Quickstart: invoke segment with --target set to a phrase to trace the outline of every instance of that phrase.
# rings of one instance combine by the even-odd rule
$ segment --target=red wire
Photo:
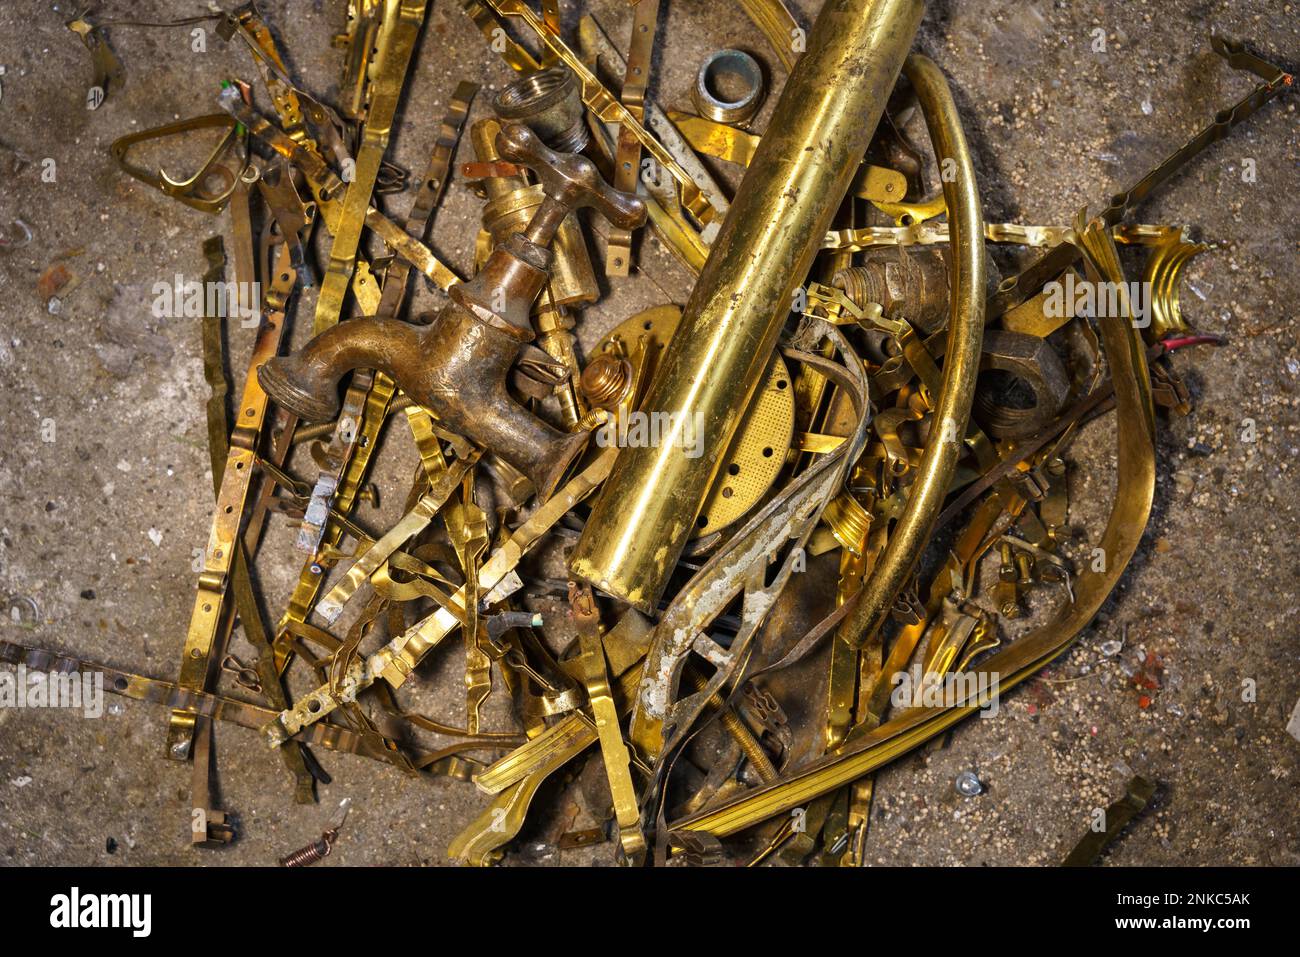
[[[1226,344],[1226,339],[1222,336],[1210,334],[1199,334],[1177,337],[1170,337],[1161,341],[1167,352],[1171,352],[1184,347],[1204,344],[1221,345]]]

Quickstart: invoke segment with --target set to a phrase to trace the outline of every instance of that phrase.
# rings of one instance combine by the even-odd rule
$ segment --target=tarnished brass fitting
[[[583,394],[593,406],[612,410],[626,399],[631,388],[633,378],[631,364],[627,360],[612,354],[607,353],[599,356],[590,362],[581,374],[580,385]]]
[[[535,325],[538,346],[568,369],[570,376],[556,388],[562,422],[572,432],[586,411],[575,389],[579,367],[574,345],[573,320],[567,311],[569,307],[595,301],[599,291],[583,232],[575,216],[570,214],[561,224],[552,243],[553,258],[548,284],[536,307]],[[544,197],[541,184],[528,185],[522,176],[490,176],[482,181],[489,200],[482,213],[482,222],[494,245],[525,229]],[[471,127],[471,138],[480,163],[495,163],[501,159],[495,144],[501,123],[494,119],[483,119]]]
[[[527,127],[512,125],[499,132],[497,145],[502,156],[533,168],[547,193],[525,232],[513,235],[495,249],[485,266],[472,280],[449,289],[450,300],[429,326],[418,327],[394,320],[371,318],[348,321],[317,336],[295,355],[272,359],[259,369],[260,384],[280,405],[310,422],[331,418],[339,413],[338,381],[352,369],[370,368],[385,371],[412,400],[429,410],[443,427],[467,437],[523,472],[532,482],[540,499],[547,499],[586,439],[584,435],[561,432],[515,403],[506,386],[507,377],[523,346],[534,338],[528,314],[547,277],[552,255],[546,246],[571,210],[591,205],[613,222],[630,228],[645,218],[643,202],[609,187],[587,159],[551,152]]]
[[[532,74],[506,86],[494,101],[494,109],[503,119],[527,125],[537,133],[546,145],[562,152],[578,153],[584,149],[590,139],[584,118],[584,108],[576,78],[567,68],[557,67]]]

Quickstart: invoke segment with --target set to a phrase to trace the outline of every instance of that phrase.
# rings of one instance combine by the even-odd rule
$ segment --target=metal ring
[[[551,148],[564,153],[578,153],[587,145],[589,135],[585,122],[585,109],[576,77],[571,71],[557,67],[529,75],[506,86],[493,101],[498,117],[527,125]]]
[[[755,59],[743,51],[724,48],[711,54],[700,67],[692,93],[693,102],[701,115],[716,122],[735,125],[746,122],[756,114],[763,100],[764,86],[762,71]],[[721,88],[720,81],[724,77],[732,78],[743,84],[744,92],[737,96]]]

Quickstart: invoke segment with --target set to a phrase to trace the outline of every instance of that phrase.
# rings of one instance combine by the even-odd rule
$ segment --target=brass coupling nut
[[[701,115],[716,122],[733,125],[747,123],[758,111],[763,101],[764,83],[761,68],[755,59],[745,52],[733,48],[713,52],[700,67],[692,93],[692,100]]]
[[[576,78],[567,68],[553,68],[532,74],[506,86],[494,100],[494,108],[501,119],[524,124],[531,128],[547,146],[564,153],[580,153],[589,142],[589,133],[584,120],[584,107]]]

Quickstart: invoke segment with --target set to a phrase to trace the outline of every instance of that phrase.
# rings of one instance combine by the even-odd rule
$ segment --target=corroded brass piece
[[[758,384],[790,306],[792,290],[805,276],[863,155],[917,29],[924,8],[920,0],[861,0],[826,5],[790,78],[709,256],[642,409],[651,413],[669,413],[677,423],[693,422],[704,437],[704,453],[690,459],[675,435],[655,447],[624,448],[577,545],[571,566],[574,573],[606,592],[647,610],[658,600],[688,538],[723,455]]]
[[[527,125],[549,146],[562,152],[581,153],[589,139],[580,90],[575,76],[564,67],[556,67],[527,76],[506,86],[494,101],[494,108],[501,119]]]
[[[592,205],[612,221],[631,224],[644,218],[643,203],[606,187],[593,166],[583,158],[550,152],[528,128],[516,125],[501,130],[497,145],[503,156],[534,168],[548,193],[525,233],[509,236],[472,281],[451,287],[449,302],[430,325],[419,327],[392,320],[372,318],[354,320],[325,331],[295,355],[275,359],[258,370],[263,386],[281,405],[310,422],[331,418],[338,412],[337,383],[352,369],[377,369],[391,376],[413,400],[433,413],[443,427],[468,437],[528,475],[542,500],[552,491],[587,437],[561,432],[517,405],[506,388],[506,379],[524,344],[534,339],[528,311],[546,279],[551,256],[546,246],[570,210]]]
[[[595,406],[608,409],[614,408],[625,399],[632,384],[632,372],[631,363],[609,352],[593,359],[582,372],[580,381],[581,389],[585,397]]]
[[[693,103],[702,116],[719,123],[743,125],[753,118],[763,103],[764,83],[761,68],[753,58],[741,50],[727,49],[711,53],[700,66],[691,94]]]
[[[929,247],[911,248],[900,246],[869,253],[862,264],[842,269],[834,275],[831,285],[844,291],[856,304],[877,303],[888,316],[897,308],[904,308],[906,317],[928,335],[942,328],[949,317],[949,273],[947,248]]]

